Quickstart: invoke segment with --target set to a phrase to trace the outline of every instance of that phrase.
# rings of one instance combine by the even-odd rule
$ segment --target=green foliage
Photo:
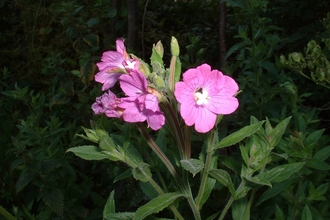
[[[172,216],[167,208],[172,204],[185,214],[185,219],[193,219],[182,194],[170,193],[178,190],[174,178],[167,173],[164,165],[135,131],[133,125],[124,125],[104,117],[97,117],[88,130],[91,117],[90,105],[99,94],[99,90],[93,81],[97,68],[95,64],[104,50],[113,49],[115,38],[126,36],[127,7],[124,1],[59,1],[55,2],[20,0],[15,2],[0,1],[1,24],[0,31],[1,72],[0,81],[0,148],[2,155],[0,162],[0,205],[11,215],[18,219],[101,219],[113,219],[131,219],[135,218],[162,219]],[[329,92],[295,74],[291,74],[283,65],[303,74],[317,83],[328,86],[329,80],[329,16],[325,16],[329,9],[329,3],[297,0],[265,1],[227,0],[227,64],[223,71],[238,80],[242,93],[238,94],[240,109],[235,115],[227,117],[219,124],[219,140],[214,143],[216,157],[212,161],[200,203],[203,219],[217,219],[232,195],[232,215],[226,218],[275,219],[329,219],[329,160],[330,155],[328,114],[319,110],[327,109],[326,102]],[[214,69],[219,65],[218,27],[219,1],[157,1],[139,1],[139,31],[144,43],[138,46],[146,51],[145,57],[151,57],[151,72],[149,77],[157,88],[163,88],[169,75],[173,74],[172,85],[179,80],[181,71],[207,61]],[[163,131],[152,137],[164,153],[174,155],[169,160],[176,168],[181,167],[192,174],[189,178],[194,195],[198,195],[198,189],[205,167],[207,149],[197,159],[205,136],[192,135],[192,159],[180,160],[168,131]],[[160,40],[169,44],[173,35],[181,43],[180,54],[174,40],[171,56],[159,43],[152,45]],[[147,181],[152,178],[165,191],[162,197]],[[90,161],[84,161],[68,152],[73,153]],[[168,70],[164,64],[172,60]],[[257,118],[249,122],[251,114]],[[281,54],[289,54],[285,60]],[[143,182],[138,185],[135,179]],[[278,124],[274,129],[271,124]],[[86,135],[79,135],[83,130]],[[124,163],[113,163],[118,160]]]

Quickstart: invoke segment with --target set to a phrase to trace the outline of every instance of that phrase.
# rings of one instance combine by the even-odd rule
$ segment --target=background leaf
[[[145,218],[145,217],[154,213],[157,213],[170,205],[178,198],[181,197],[185,196],[184,195],[178,192],[174,192],[176,193],[167,193],[159,196],[151,200],[147,203],[139,208],[138,209],[134,218],[134,220],[140,220]]]

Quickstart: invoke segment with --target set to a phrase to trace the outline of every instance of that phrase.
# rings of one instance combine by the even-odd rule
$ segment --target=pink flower
[[[100,114],[105,113],[107,117],[114,117],[119,118],[121,115],[120,110],[118,107],[119,102],[120,104],[120,99],[116,97],[117,96],[110,91],[108,91],[101,96],[96,98],[96,102],[92,105],[92,110],[93,110],[95,114]]]
[[[139,62],[135,59],[131,59],[126,50],[124,45],[124,41],[119,38],[116,42],[116,51],[108,51],[103,53],[101,60],[101,62],[97,63],[98,69],[99,67],[99,72],[95,76],[95,81],[99,82],[103,84],[102,89],[103,91],[108,89],[114,86],[114,85],[118,80],[121,74],[126,73],[126,70],[132,70],[138,67]]]
[[[122,114],[123,119],[127,122],[140,122],[147,121],[148,125],[154,130],[160,129],[165,123],[165,118],[163,114],[160,110],[157,96],[153,95],[148,92],[148,85],[147,81],[145,77],[141,72],[137,71],[133,71],[129,74],[125,74],[120,76],[120,85],[122,89],[129,97],[121,99],[121,103],[117,105],[124,110]]]
[[[215,125],[217,114],[231,114],[237,109],[239,104],[237,99],[233,96],[238,92],[238,85],[231,77],[223,75],[219,70],[211,70],[211,66],[204,64],[194,69],[188,69],[183,75],[183,82],[177,82],[175,88],[174,95],[180,104],[181,102],[180,113],[185,122],[189,126],[195,125],[196,132],[205,133],[211,130]]]

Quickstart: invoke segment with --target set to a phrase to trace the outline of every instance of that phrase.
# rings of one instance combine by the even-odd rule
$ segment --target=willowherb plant
[[[195,68],[188,69],[181,75],[181,65],[179,57],[179,46],[177,40],[172,36],[171,47],[172,56],[169,68],[165,68],[163,61],[164,50],[160,41],[153,47],[150,65],[132,54],[128,54],[124,45],[124,41],[119,39],[116,43],[116,51],[108,51],[103,54],[101,62],[97,63],[99,71],[95,76],[95,80],[102,84],[103,95],[97,98],[92,107],[95,114],[104,114],[110,118],[117,118],[123,122],[136,123],[140,136],[135,139],[143,139],[154,153],[148,151],[140,152],[139,141],[126,140],[123,135],[110,133],[93,121],[91,129],[84,128],[86,135],[78,135],[99,145],[97,146],[88,145],[70,148],[69,151],[84,159],[91,160],[98,160],[107,159],[125,163],[131,168],[131,174],[137,181],[148,183],[159,196],[147,195],[150,199],[147,203],[143,204],[134,212],[115,212],[114,192],[111,193],[103,213],[104,219],[142,219],[146,218],[161,219],[156,217],[158,212],[166,208],[170,209],[173,214],[163,211],[161,217],[180,219],[224,219],[231,207],[233,219],[248,219],[250,215],[250,209],[256,190],[261,186],[271,186],[275,182],[280,182],[288,178],[302,167],[304,163],[293,163],[267,169],[266,165],[271,162],[273,156],[271,152],[280,140],[290,119],[286,119],[273,128],[268,121],[259,121],[252,117],[251,124],[219,140],[217,128],[224,115],[232,114],[239,107],[239,102],[236,96],[240,90],[234,79],[218,70],[212,70],[208,64],[203,64]],[[222,170],[218,164],[218,149],[229,147],[238,144],[242,157],[240,164],[227,156],[221,154]],[[222,202],[227,204],[217,206],[213,214],[209,212],[209,207],[205,208],[207,201]],[[217,186],[226,188],[226,192],[223,197],[210,196]],[[161,169],[151,161],[159,161],[167,168]],[[122,91],[116,92],[110,90],[118,83]],[[198,158],[191,152],[200,151]],[[195,131],[190,127],[194,125]],[[265,128],[261,127],[265,122]]]

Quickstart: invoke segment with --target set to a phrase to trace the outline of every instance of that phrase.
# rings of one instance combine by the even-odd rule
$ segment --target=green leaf
[[[315,154],[313,158],[317,159],[321,161],[323,161],[327,159],[330,155],[330,146],[326,146],[328,147],[325,147],[320,150]]]
[[[330,183],[326,183],[322,184],[315,189],[314,184],[313,186],[312,182],[309,182],[310,187],[308,199],[310,201],[326,201],[326,199],[323,195],[327,192],[329,184]]]
[[[227,59],[229,56],[239,49],[247,45],[248,44],[244,41],[239,43],[238,43],[232,46],[228,51],[225,58]]]
[[[326,163],[321,160],[314,158],[312,158],[307,161],[306,166],[317,170],[323,170],[325,171],[330,169],[330,165]]]
[[[120,174],[114,179],[113,183],[117,182],[117,181],[125,179],[131,176],[132,174],[132,168],[130,168]]]
[[[300,162],[296,163],[286,164],[284,165],[278,166],[255,176],[256,178],[263,179],[267,180],[273,183],[275,182],[279,182],[283,181],[287,179],[293,174],[296,172],[297,172],[304,166],[305,162]]]
[[[98,24],[99,24],[99,19],[94,17],[94,18],[89,19],[86,23],[89,28],[94,26]]]
[[[300,219],[305,220],[313,220],[312,214],[308,206],[309,205],[305,205],[302,215],[302,218]]]
[[[152,176],[151,172],[149,168],[149,165],[143,162],[141,162],[137,167],[133,168],[132,172],[133,176],[136,180],[139,180],[143,182],[147,182]]]
[[[122,212],[120,213],[112,213],[106,216],[103,216],[103,220],[132,220],[134,218],[135,214],[134,212]]]
[[[252,177],[250,176],[245,176],[245,179],[250,182],[260,185],[265,185],[271,187],[272,187],[272,185],[267,179],[261,178],[257,176]]]
[[[238,174],[241,172],[241,163],[236,162],[236,161],[229,157],[225,156],[220,156],[219,159],[220,162],[221,160],[221,163],[233,171]]]
[[[261,126],[264,122],[265,121],[261,121],[259,122],[245,127],[229,135],[221,140],[214,148],[215,149],[227,147],[235,144],[239,142],[245,138],[255,133]]]
[[[114,143],[111,137],[107,135],[103,135],[100,139],[99,147],[104,150],[107,151],[112,152],[116,150],[115,144]]]
[[[207,179],[201,200],[199,207],[202,207],[205,202],[206,202],[210,195],[213,189],[216,182],[216,180],[212,178],[207,178]]]
[[[194,176],[204,168],[204,163],[201,161],[197,159],[190,159],[186,160],[181,160],[180,162],[182,167],[186,170],[193,174],[193,176]]]
[[[224,170],[220,169],[214,169],[216,170],[211,170],[209,171],[209,175],[216,179],[218,181],[223,185],[227,187],[232,195],[235,195],[235,188],[232,181],[230,176],[228,172]]]
[[[320,138],[321,138],[324,131],[324,129],[319,130],[315,131],[308,136],[305,140],[304,143],[306,147],[311,147],[317,143]]]
[[[279,123],[275,128],[268,132],[267,133],[269,143],[269,147],[272,149],[276,146],[281,139],[282,136],[285,131],[288,124],[291,118],[290,116]]]
[[[239,146],[241,153],[241,155],[244,161],[247,166],[249,165],[249,158],[248,153],[246,149],[247,148],[242,145],[240,145],[240,148]]]
[[[104,207],[103,212],[103,217],[105,217],[111,214],[115,213],[115,204],[114,195],[115,191],[113,190],[110,194],[110,195]]]
[[[34,172],[31,170],[27,168],[25,168],[21,173],[19,177],[15,187],[16,191],[16,193],[20,192],[34,177]]]
[[[278,220],[286,220],[283,212],[281,208],[277,205],[276,204],[275,211],[275,219]]]
[[[157,213],[170,205],[178,198],[180,197],[184,197],[185,196],[181,193],[179,192],[175,192],[173,193],[167,193],[159,196],[149,201],[149,202],[137,209],[136,214],[134,218],[134,220],[140,220],[145,218],[145,217],[154,213]]]
[[[88,61],[81,67],[80,71],[81,75],[81,79],[84,84],[84,85],[88,86],[90,83],[90,82],[94,80],[94,76],[96,72],[96,68],[97,69],[95,64],[89,61]]]
[[[217,212],[207,218],[206,220],[214,220],[220,213],[221,212]]]
[[[237,200],[234,201],[232,205],[232,214],[233,220],[245,220],[250,219],[250,211],[248,207],[249,207],[247,198],[245,196],[244,198]]]
[[[106,154],[98,147],[90,145],[85,145],[83,146],[76,147],[70,148],[66,151],[68,152],[72,152],[77,156],[83,159],[88,160],[100,160],[109,158],[109,155]]]
[[[148,182],[140,182],[140,186],[143,192],[146,196],[148,196],[149,199],[152,199],[158,196],[159,194],[152,185]]]
[[[82,39],[87,43],[87,44],[93,47],[95,47],[99,45],[99,36],[94,34],[89,34],[87,35]]]
[[[55,212],[58,214],[58,215],[63,216],[63,212],[64,210],[63,206],[64,202],[64,197],[60,189],[53,189],[49,190],[43,190],[42,193],[42,199],[45,203],[48,206]]]

